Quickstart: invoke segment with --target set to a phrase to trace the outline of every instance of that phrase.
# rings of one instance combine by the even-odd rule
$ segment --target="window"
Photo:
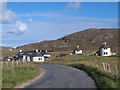
[[[104,49],[108,49],[106,48],[108,47],[104,48]]]
[[[38,60],[42,60],[42,58],[38,58]]]
[[[108,54],[108,52],[104,52],[104,56],[106,54]]]

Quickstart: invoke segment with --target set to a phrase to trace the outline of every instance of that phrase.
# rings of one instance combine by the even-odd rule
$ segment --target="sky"
[[[8,3],[3,2],[5,3],[0,3],[0,26],[2,26],[0,34],[0,36],[2,40],[2,42],[0,42],[0,45],[5,46],[10,46],[15,47],[20,46],[25,44],[34,43],[46,40],[54,40],[69,34],[80,31],[90,28],[117,28],[118,26],[118,3],[116,2],[6,2]]]

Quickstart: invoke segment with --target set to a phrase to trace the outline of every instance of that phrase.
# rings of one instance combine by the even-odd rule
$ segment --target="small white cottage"
[[[37,53],[32,57],[32,61],[35,62],[44,62],[44,56],[41,55],[41,53]]]
[[[44,62],[44,57],[40,51],[39,50],[31,51],[24,51],[20,50],[20,51],[17,55],[18,59],[19,59],[24,62],[28,61],[39,62]]]
[[[81,50],[79,46],[77,46],[75,50],[72,52],[75,54],[82,54],[82,48]]]
[[[46,51],[48,50],[43,50],[43,56],[46,58],[50,58],[52,56]]]
[[[103,43],[103,44],[99,49],[97,52],[98,56],[111,56],[112,55],[111,50],[112,49],[108,47],[106,43],[107,42]]]

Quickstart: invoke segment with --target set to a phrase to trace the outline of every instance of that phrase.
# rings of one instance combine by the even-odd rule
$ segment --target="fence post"
[[[115,66],[115,70],[117,78],[118,78],[118,69],[116,64]]]
[[[5,65],[8,66],[8,61],[5,61]]]
[[[3,65],[3,61],[0,61],[0,90],[2,89],[2,73]]]
[[[108,64],[108,67],[110,73],[111,71],[110,64]]]
[[[18,66],[18,60],[16,60],[16,66]]]
[[[104,71],[106,71],[105,64],[103,61],[103,67]]]
[[[22,62],[19,58],[18,60],[20,68],[22,63]]]
[[[98,64],[97,63],[96,68],[98,68]]]
[[[106,71],[108,71],[108,65],[106,61],[105,65],[106,67]]]
[[[12,69],[14,66],[14,60],[12,60]]]

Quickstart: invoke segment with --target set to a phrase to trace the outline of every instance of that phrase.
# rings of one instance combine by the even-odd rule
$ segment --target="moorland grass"
[[[68,65],[70,66],[84,71],[88,73],[88,75],[90,75],[95,81],[96,85],[99,90],[102,90],[106,88],[109,89],[116,88],[116,89],[120,88],[119,82],[120,78],[112,75],[113,74],[107,73],[109,74],[100,71],[96,68],[90,67],[92,66],[88,66],[81,64],[70,64],[72,65]]]
[[[11,68],[12,67],[3,68],[3,73],[2,77],[3,75],[2,80],[3,78],[2,84],[2,88],[14,88],[14,87],[23,83],[29,80],[34,78],[38,75],[39,75],[41,71],[40,70],[35,64],[31,63],[27,63],[25,64],[17,67]]]
[[[95,80],[97,88],[102,90],[106,88],[107,89],[115,88],[116,89],[120,88],[119,82],[120,80],[119,76],[116,75],[114,66],[115,66],[116,64],[117,66],[119,61],[118,56],[103,57],[99,56],[91,56],[75,55],[73,55],[71,56],[58,57],[52,58],[48,61],[43,63],[46,64],[59,64],[66,65],[82,70],[86,72]],[[111,71],[113,72],[107,72],[103,70],[103,62],[106,62],[110,64],[111,66]],[[94,67],[95,64],[98,64],[99,65],[98,68]],[[88,63],[92,63],[91,64],[90,66]],[[93,62],[94,64],[93,66],[92,64]],[[84,60],[84,64],[83,62]]]

